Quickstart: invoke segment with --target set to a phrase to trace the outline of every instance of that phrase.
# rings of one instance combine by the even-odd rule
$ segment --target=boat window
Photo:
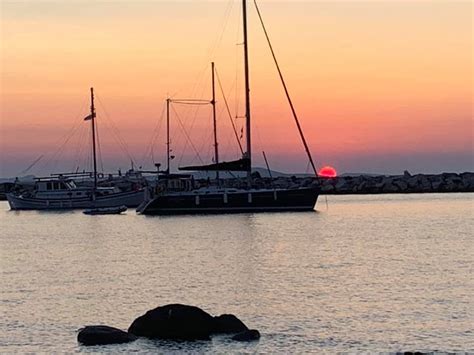
[[[77,192],[76,195],[79,196],[81,195],[81,192]]]
[[[51,182],[47,182],[47,190],[52,190],[52,183]]]
[[[69,189],[75,189],[76,187],[75,183],[73,182],[75,181],[70,180],[72,181],[67,181],[66,184]]]
[[[62,182],[60,184],[60,188],[64,190],[66,189],[66,185]]]

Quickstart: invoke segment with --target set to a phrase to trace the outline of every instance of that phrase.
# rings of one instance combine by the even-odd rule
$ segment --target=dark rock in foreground
[[[213,333],[220,334],[239,333],[248,330],[248,327],[240,320],[234,315],[230,314],[224,314],[219,316],[214,317],[214,328]]]
[[[127,343],[135,340],[138,338],[134,335],[126,332],[116,328],[103,325],[96,325],[92,326],[87,326],[79,330],[78,336],[77,338],[78,342],[84,345],[97,345],[116,344]]]
[[[197,307],[179,304],[172,304],[161,306],[149,311],[135,320],[128,329],[129,333],[139,336],[150,338],[184,340],[209,340],[214,328],[214,318],[206,312]]]
[[[179,304],[171,304],[169,305],[161,306],[147,312],[133,321],[128,330],[128,333],[116,328],[101,325],[97,326],[86,326],[80,330],[77,338],[80,343],[86,345],[99,345],[125,343],[135,340],[139,336],[155,339],[182,340],[210,340],[211,334],[235,334],[232,340],[243,341],[259,340],[261,334],[256,330],[249,330],[247,326],[235,316],[231,314],[224,314],[219,316],[213,317],[209,314],[198,307]]]
[[[251,329],[239,333],[233,336],[232,339],[232,340],[239,341],[252,341],[257,340],[260,338],[260,334],[258,330],[252,329]]]

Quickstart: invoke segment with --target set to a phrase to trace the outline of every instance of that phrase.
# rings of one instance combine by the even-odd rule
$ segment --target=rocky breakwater
[[[260,333],[254,329],[250,329],[240,320],[235,316],[230,314],[226,314],[214,317],[198,307],[179,304],[168,304],[170,305],[161,306],[147,312],[133,321],[127,332],[108,326],[87,326],[79,330],[78,338],[78,342],[84,345],[92,345],[115,344],[124,343],[136,340],[139,336],[151,339],[161,339],[186,341],[203,340],[210,340],[211,336],[219,334],[225,334],[232,335],[231,339],[237,341],[251,341],[260,339]]]
[[[474,192],[474,173],[468,172],[459,174],[453,173],[446,173],[433,175],[423,174],[412,175],[405,171],[404,175],[386,176],[370,176],[366,175],[354,176],[344,176],[333,178],[321,178],[321,192],[324,194],[369,194],[392,193],[418,193],[451,192]]]
[[[321,190],[321,194],[369,194],[402,193],[433,193],[456,192],[474,192],[474,172],[456,173],[428,174],[411,174],[406,171],[403,175],[345,175],[331,178],[321,177],[317,179],[313,177],[282,176],[277,178],[261,177],[258,173],[253,173],[252,187],[257,189],[310,187],[311,186],[319,187]],[[245,188],[247,185],[247,180],[241,179],[225,179],[225,186],[229,188]]]

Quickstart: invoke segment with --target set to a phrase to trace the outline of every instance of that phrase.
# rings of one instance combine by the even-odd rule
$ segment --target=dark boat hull
[[[160,195],[142,204],[136,211],[142,214],[149,215],[203,214],[265,212],[302,211],[313,211],[319,194],[319,190],[315,188],[298,188],[296,189],[254,190],[232,192],[186,193],[166,194]]]

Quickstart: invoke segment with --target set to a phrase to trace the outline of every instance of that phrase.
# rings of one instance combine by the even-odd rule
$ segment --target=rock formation
[[[214,317],[214,324],[213,333],[220,334],[236,333],[248,330],[247,326],[240,320],[234,315],[230,314],[224,314],[219,316]]]
[[[127,343],[133,341],[138,338],[134,335],[113,327],[102,325],[94,325],[92,326],[87,326],[79,330],[78,336],[77,338],[78,342],[84,345],[97,345],[116,344]]]
[[[232,339],[232,340],[239,341],[252,341],[257,340],[260,338],[260,334],[258,330],[252,329],[251,330],[247,330],[239,333],[233,336]]]
[[[150,338],[185,340],[209,340],[214,328],[214,318],[206,312],[197,307],[178,304],[172,304],[164,306],[158,307],[137,318],[131,325],[128,330],[130,334]]]
[[[184,340],[190,341],[195,340],[210,340],[210,336],[214,334],[236,334],[232,339],[238,341],[250,341],[260,339],[260,333],[256,330],[249,330],[247,326],[233,314],[225,314],[214,317],[197,307],[193,306],[178,304],[168,304],[170,305],[161,306],[147,312],[133,321],[127,332],[121,330],[116,328],[101,325],[97,326],[87,326],[79,330],[78,339],[79,343],[86,345],[120,344],[132,341],[136,339],[140,336],[155,339]]]

